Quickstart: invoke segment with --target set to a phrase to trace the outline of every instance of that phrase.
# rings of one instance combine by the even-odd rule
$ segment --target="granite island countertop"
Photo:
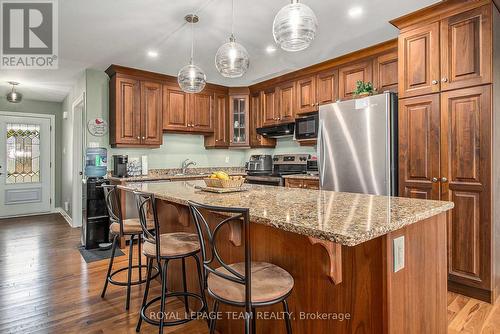
[[[268,225],[287,231],[324,240],[332,241],[347,246],[354,246],[417,222],[447,211],[454,207],[453,202],[436,201],[338,192],[257,185],[245,185],[249,190],[244,192],[220,194],[208,193],[195,188],[205,184],[199,180],[191,181],[163,182],[149,183],[145,182],[127,183],[120,187],[128,191],[137,190],[153,193],[157,198],[186,206],[189,200],[208,205],[234,207],[249,207],[252,222]]]

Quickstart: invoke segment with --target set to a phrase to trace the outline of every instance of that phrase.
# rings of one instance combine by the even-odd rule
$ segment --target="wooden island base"
[[[289,298],[293,332],[301,334],[320,333],[421,333],[445,334],[447,328],[446,212],[353,247],[333,245],[303,236],[260,224],[252,224],[252,255],[254,261],[265,261],[278,265],[288,271],[295,280],[294,290]],[[157,200],[162,233],[184,231],[195,233],[195,226],[190,220],[188,207],[162,200]],[[257,333],[286,333],[282,313],[283,309],[279,306],[258,308]],[[222,257],[229,263],[243,261],[238,229],[225,228],[220,234],[219,247]],[[228,319],[228,312],[239,312],[243,310],[221,304],[222,319],[217,321],[217,330],[222,334],[243,333],[243,319]],[[405,268],[393,273],[393,239],[404,235],[405,245]],[[182,290],[181,268],[179,260],[169,264],[169,290]],[[188,275],[188,286],[190,291],[199,291],[194,260],[187,261]],[[209,214],[211,224],[220,221],[215,215]],[[189,308],[198,309],[193,301]],[[275,310],[274,314],[264,313]],[[212,303],[209,297],[210,309]]]

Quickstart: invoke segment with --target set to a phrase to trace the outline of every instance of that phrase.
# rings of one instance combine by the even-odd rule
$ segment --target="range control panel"
[[[290,165],[294,164],[305,165],[307,164],[307,160],[311,158],[309,154],[285,154],[283,155],[274,155],[273,158],[273,163],[274,165],[285,164]]]

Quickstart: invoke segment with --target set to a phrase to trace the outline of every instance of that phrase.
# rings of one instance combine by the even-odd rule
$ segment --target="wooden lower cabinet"
[[[491,302],[494,297],[495,284],[492,269],[495,255],[492,251],[494,235],[492,225],[492,181],[491,177],[492,159],[492,134],[491,85],[486,85],[400,100],[399,116],[400,162],[400,196],[451,201],[456,205],[448,215],[448,274],[450,290]]]
[[[302,179],[290,178],[286,178],[285,181],[285,187],[296,188],[310,189],[319,190],[319,180],[313,179],[308,179],[306,178]]]
[[[449,277],[451,281],[482,289],[491,290],[491,240],[492,236],[491,219],[492,210],[491,205],[491,142],[492,138],[491,127],[492,122],[491,103],[491,86],[482,86],[452,91],[441,94],[441,199],[455,202],[455,207],[449,216],[448,233]]]
[[[425,199],[439,199],[440,195],[440,187],[439,183],[440,173],[440,121],[439,94],[425,96],[400,100],[399,107],[399,195],[407,197]]]

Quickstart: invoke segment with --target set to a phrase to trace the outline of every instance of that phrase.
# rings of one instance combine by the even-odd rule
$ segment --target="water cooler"
[[[104,148],[88,148],[86,152],[85,177],[85,181],[83,184],[83,201],[82,244],[87,249],[93,249],[109,245],[109,224],[110,224],[104,197],[104,190],[99,186],[110,183],[104,177],[107,173],[107,150]]]

